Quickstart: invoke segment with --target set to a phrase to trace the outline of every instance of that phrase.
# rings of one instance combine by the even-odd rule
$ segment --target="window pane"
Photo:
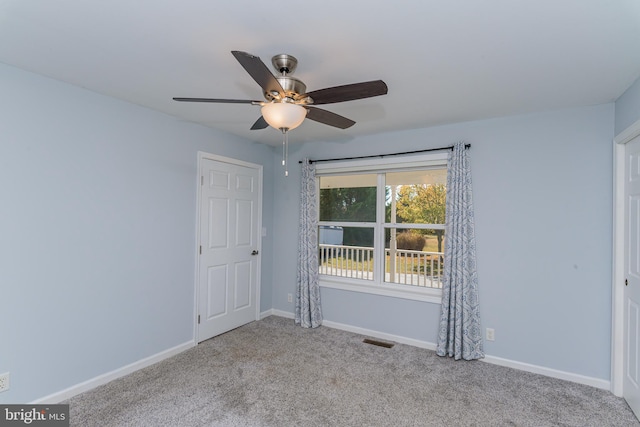
[[[319,274],[335,276],[373,280],[373,244],[374,228],[319,226]]]
[[[386,228],[384,233],[387,237],[385,247],[385,282],[404,284],[423,287],[442,288],[442,281],[444,246],[444,230],[405,229]]]
[[[445,224],[446,190],[446,168],[387,173],[385,175],[386,189],[386,222],[422,224]]]
[[[327,176],[320,177],[320,207],[319,217],[320,221],[376,222],[376,174],[353,174],[355,175]]]

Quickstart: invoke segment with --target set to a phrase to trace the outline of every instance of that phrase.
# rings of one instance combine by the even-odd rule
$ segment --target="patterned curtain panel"
[[[478,283],[476,269],[476,257],[471,175],[468,154],[464,142],[457,142],[449,156],[446,204],[446,231],[441,314],[437,344],[437,355],[472,360],[484,357],[479,311],[478,294]]]
[[[315,167],[305,158],[302,164],[302,170],[298,256],[297,282],[296,295],[295,322],[305,328],[314,328],[320,326],[322,322],[322,317],[320,299],[320,290],[318,278],[318,239],[316,186]]]

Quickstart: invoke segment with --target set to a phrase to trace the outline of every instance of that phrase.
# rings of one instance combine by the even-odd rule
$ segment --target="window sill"
[[[358,292],[405,299],[440,304],[443,292],[439,289],[421,288],[409,285],[399,285],[386,283],[382,284],[376,284],[372,282],[365,283],[361,280],[339,277],[325,276],[321,275],[319,279],[319,283],[321,287]]]

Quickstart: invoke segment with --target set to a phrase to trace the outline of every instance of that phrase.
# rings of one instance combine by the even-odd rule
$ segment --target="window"
[[[445,233],[446,175],[447,177],[446,154],[441,153],[390,161],[366,161],[317,165],[319,208],[319,272],[323,286],[431,301],[439,300],[441,294]]]

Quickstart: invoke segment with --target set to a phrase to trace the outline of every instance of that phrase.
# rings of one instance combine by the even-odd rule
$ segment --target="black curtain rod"
[[[381,158],[391,156],[414,154],[435,151],[447,150],[451,150],[455,147],[454,146],[426,149],[413,151],[394,153],[375,155],[359,156],[353,157],[335,158],[329,159],[309,160],[309,163],[314,163],[335,161],[354,160],[372,158]],[[465,148],[470,148],[472,144],[465,144]],[[299,163],[303,163],[300,160]]]

